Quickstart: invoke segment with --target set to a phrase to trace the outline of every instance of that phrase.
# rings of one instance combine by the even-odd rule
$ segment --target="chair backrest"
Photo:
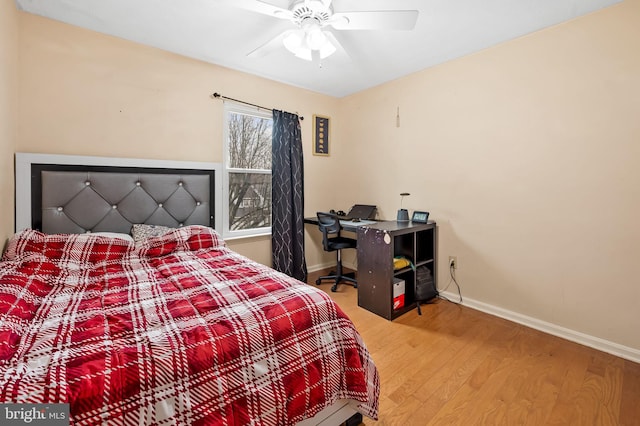
[[[330,213],[321,212],[317,212],[318,224],[319,228],[323,235],[323,245],[325,251],[330,251],[329,244],[329,235],[339,234],[342,228],[338,216]]]

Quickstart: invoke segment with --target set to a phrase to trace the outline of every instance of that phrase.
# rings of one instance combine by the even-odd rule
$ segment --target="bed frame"
[[[222,189],[221,164],[216,163],[119,158],[23,153],[15,153],[15,179],[16,193],[15,228],[16,232],[29,228],[36,229],[46,233],[129,232],[133,223],[143,223],[175,227],[198,224],[210,226],[218,230],[222,230]],[[341,400],[323,410],[312,418],[302,421],[298,426],[352,424],[359,424],[363,416],[355,410],[356,401]]]
[[[206,225],[221,230],[221,165],[217,163],[151,160],[16,153],[16,212],[15,231],[31,228],[47,233],[129,232],[133,223],[142,223],[175,227],[186,225]]]

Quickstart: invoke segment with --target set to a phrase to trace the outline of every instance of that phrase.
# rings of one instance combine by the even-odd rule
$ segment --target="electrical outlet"
[[[453,269],[457,269],[458,267],[457,257],[455,256],[449,256],[449,264],[450,268],[453,267]]]

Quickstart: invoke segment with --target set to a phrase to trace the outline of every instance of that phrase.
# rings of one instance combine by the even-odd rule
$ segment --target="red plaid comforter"
[[[86,235],[46,235],[28,229],[11,240],[0,264],[0,402],[69,402],[72,424],[174,424],[290,425],[310,416],[339,399],[356,399],[363,414],[377,419],[379,383],[377,371],[361,339],[350,320],[325,293],[230,251],[211,228],[192,226],[135,244],[125,239]]]

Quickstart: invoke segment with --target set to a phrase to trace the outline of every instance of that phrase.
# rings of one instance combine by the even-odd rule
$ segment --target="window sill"
[[[222,237],[226,241],[234,241],[247,239],[256,238],[260,238],[269,237],[271,236],[271,232],[263,232],[265,233],[260,233],[244,235],[238,235]]]

